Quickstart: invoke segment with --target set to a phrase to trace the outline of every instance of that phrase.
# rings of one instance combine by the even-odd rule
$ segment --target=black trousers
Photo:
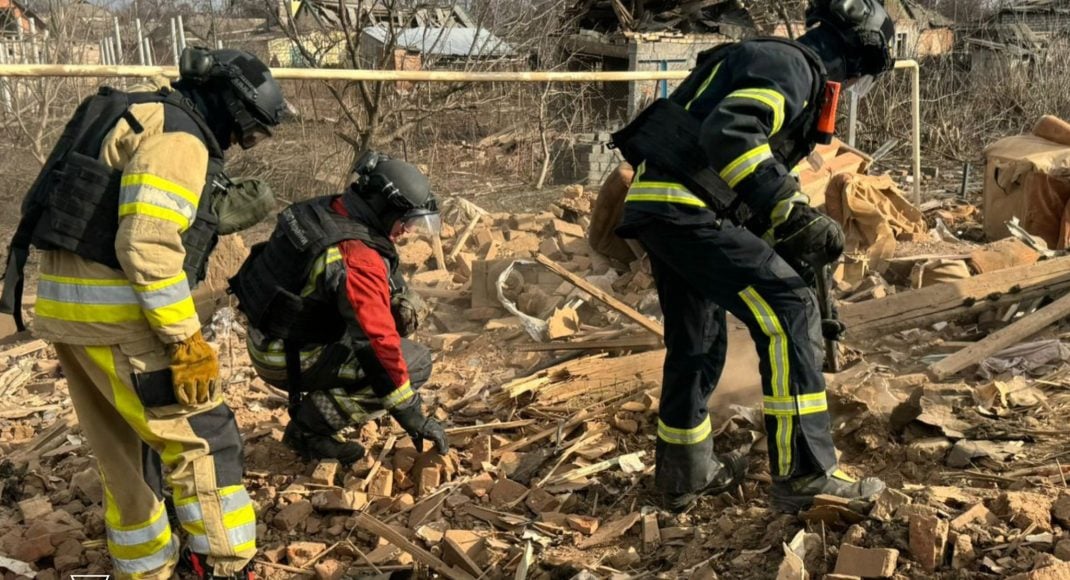
[[[294,419],[304,430],[325,435],[333,435],[345,427],[362,424],[384,408],[380,399],[373,391],[370,383],[361,369],[348,343],[342,342],[325,346],[323,352],[315,363],[302,373],[301,383],[308,392],[304,394],[294,413]],[[429,348],[413,341],[403,338],[401,342],[402,354],[408,368],[411,387],[417,390],[429,380],[432,370],[432,355]]]
[[[771,472],[775,481],[835,469],[836,463],[821,367],[822,352],[819,315],[815,295],[798,274],[762,240],[744,228],[712,225],[682,226],[654,219],[635,233],[649,254],[665,321],[666,357],[659,415],[655,481],[658,488],[667,493],[682,493],[702,489],[716,472],[707,403],[724,369],[727,341],[726,310],[747,324],[759,355]]]

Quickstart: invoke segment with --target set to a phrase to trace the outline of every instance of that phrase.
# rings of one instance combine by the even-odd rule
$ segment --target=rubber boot
[[[736,450],[723,455],[715,456],[715,460],[720,464],[720,468],[707,485],[703,488],[694,492],[675,494],[665,494],[664,503],[666,509],[675,512],[681,512],[688,508],[699,497],[705,495],[717,495],[731,490],[741,485],[750,464],[745,456]]]
[[[886,488],[885,482],[877,478],[869,477],[857,481],[838,469],[829,474],[810,475],[773,483],[770,491],[773,508],[784,513],[796,513],[812,506],[815,495],[829,495],[850,500],[856,500],[864,504]]]
[[[344,465],[349,465],[361,459],[365,453],[364,447],[355,442],[347,441],[338,435],[330,436],[313,433],[301,428],[296,421],[291,421],[286,427],[282,442],[307,461],[326,459],[335,459]]]

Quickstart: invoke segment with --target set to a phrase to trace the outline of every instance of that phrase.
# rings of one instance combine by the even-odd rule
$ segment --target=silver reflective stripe
[[[222,496],[220,501],[221,505],[221,510],[224,515],[237,511],[252,503],[246,489],[240,489],[232,493]],[[176,506],[176,511],[181,521],[185,523],[190,523],[199,521],[203,519],[201,507],[199,502],[193,502]]]
[[[756,152],[742,161],[721,177],[732,187],[739,183],[742,179],[754,171],[759,164],[769,159],[773,159],[773,154],[768,149],[766,145],[764,150]]]
[[[137,294],[141,301],[142,306],[147,309],[156,309],[166,307],[179,302],[191,296],[188,283],[184,276],[182,278],[167,286],[158,289],[147,291],[137,291]]]
[[[281,370],[285,369],[286,363],[283,341],[279,340],[272,340],[260,348],[253,340],[247,340],[247,345],[250,356],[257,362],[265,366]],[[312,348],[301,351],[300,356],[302,370],[307,370],[318,361],[324,347],[317,346]]]
[[[137,545],[152,541],[159,537],[169,526],[169,522],[162,509],[153,522],[141,528],[132,530],[119,530],[106,526],[106,534],[109,541],[115,544],[126,546]]]
[[[255,521],[232,529],[227,529],[227,536],[232,548],[251,542],[255,541],[256,537],[256,526]],[[191,550],[196,553],[207,554],[211,553],[211,548],[207,536],[196,534],[191,534],[188,540],[188,544]]]
[[[86,285],[49,280],[42,278],[38,285],[38,297],[58,302],[84,304],[138,304],[137,296],[130,285]]]
[[[120,195],[120,205],[132,203],[145,203],[176,212],[192,221],[196,213],[196,207],[187,200],[178,195],[149,185],[141,184],[137,185],[128,185],[121,188]]]
[[[173,534],[170,543],[162,549],[153,554],[132,560],[125,560],[113,558],[114,565],[117,570],[125,574],[132,574],[148,572],[158,569],[168,564],[177,560],[178,546],[178,539]]]

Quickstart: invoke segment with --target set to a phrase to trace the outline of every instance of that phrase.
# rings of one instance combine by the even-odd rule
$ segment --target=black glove
[[[823,337],[827,340],[834,341],[841,341],[846,332],[847,328],[844,323],[837,319],[823,319],[821,322],[821,329]]]
[[[432,418],[427,417],[421,410],[421,401],[419,396],[413,396],[409,400],[390,410],[393,417],[412,438],[417,450],[422,453],[424,449],[423,440],[428,439],[432,442],[436,452],[442,456],[448,452],[448,438],[444,428],[439,422]]]
[[[762,238],[771,244],[779,255],[793,265],[823,265],[835,262],[843,252],[845,239],[843,230],[835,220],[813,208],[803,201],[794,201],[780,203],[774,211],[773,225]],[[787,215],[783,216],[783,211],[778,212],[784,217],[777,217],[778,210],[787,209]],[[796,199],[805,200],[800,194]],[[789,204],[785,209],[783,203]]]

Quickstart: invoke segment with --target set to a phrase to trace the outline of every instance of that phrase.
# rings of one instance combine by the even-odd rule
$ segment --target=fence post
[[[113,19],[115,35],[115,45],[114,50],[115,64],[123,64],[124,60],[119,22],[118,17],[114,17]]]
[[[137,39],[137,47],[139,63],[141,65],[147,65],[144,47],[144,38],[142,32],[142,24],[140,18],[135,18],[135,24]]]
[[[178,38],[176,30],[176,22],[174,18],[170,18],[171,34],[171,44],[173,59],[173,64],[177,66],[179,61],[179,49]]]
[[[182,14],[177,17],[178,28],[179,48],[180,52],[185,50],[186,46],[186,40]],[[176,65],[178,64],[176,60]]]

